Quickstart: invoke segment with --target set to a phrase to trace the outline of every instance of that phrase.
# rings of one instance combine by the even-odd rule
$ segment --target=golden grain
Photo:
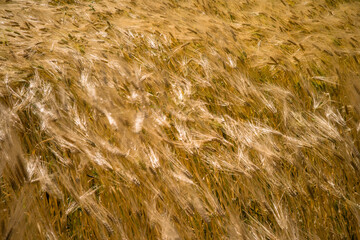
[[[295,0],[205,0],[167,1],[159,0],[103,1],[71,0],[31,1],[10,0],[0,3],[0,233],[3,239],[360,239],[360,134],[360,48],[360,5],[358,1],[342,0],[299,1]]]

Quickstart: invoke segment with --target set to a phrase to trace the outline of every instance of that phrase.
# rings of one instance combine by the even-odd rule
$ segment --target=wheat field
[[[263,239],[360,239],[360,1],[339,0],[33,0],[0,0],[0,236],[5,239]]]

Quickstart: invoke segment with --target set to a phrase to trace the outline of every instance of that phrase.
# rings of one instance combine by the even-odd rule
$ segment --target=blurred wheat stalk
[[[0,4],[0,235],[6,239],[360,239],[360,170],[359,138],[360,124],[360,1],[310,0],[197,0],[175,1],[156,0],[100,1],[71,0],[35,1],[11,0]]]

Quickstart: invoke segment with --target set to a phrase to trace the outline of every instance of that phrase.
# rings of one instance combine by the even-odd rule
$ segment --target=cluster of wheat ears
[[[360,1],[329,0],[13,0],[0,0],[0,237],[10,239],[360,239]]]

